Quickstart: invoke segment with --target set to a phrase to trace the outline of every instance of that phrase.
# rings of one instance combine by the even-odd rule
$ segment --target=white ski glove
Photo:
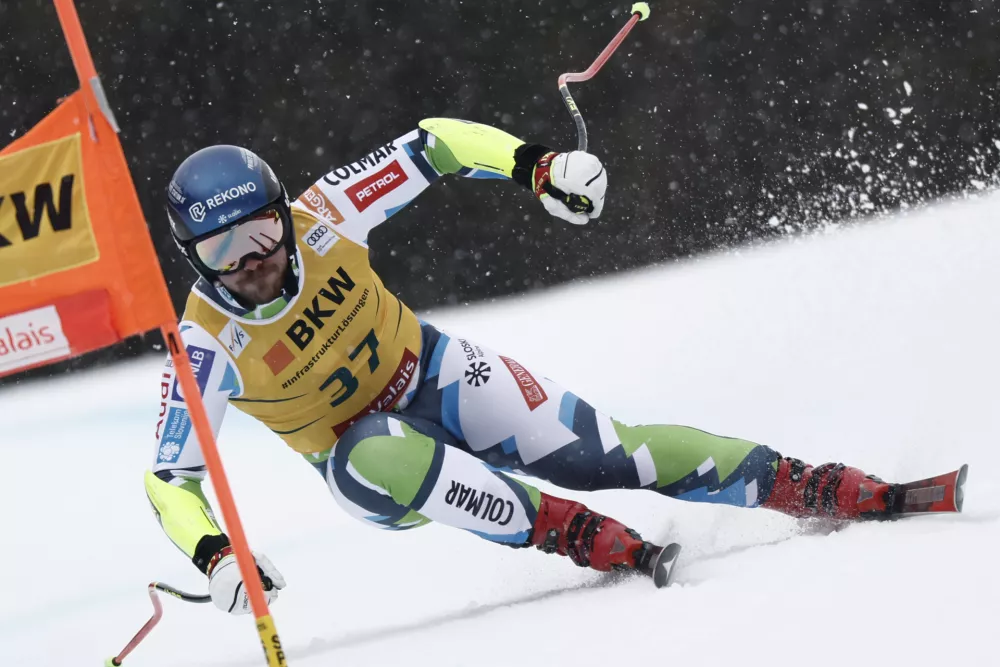
[[[249,597],[244,586],[237,561],[230,546],[220,551],[218,561],[210,564],[208,572],[209,580],[209,592],[216,607],[233,615],[242,615],[251,612]],[[266,556],[253,552],[262,581],[267,603],[271,604],[278,596],[278,591],[284,588],[286,582],[281,574]]]
[[[607,185],[607,172],[598,158],[592,154],[580,151],[558,153],[538,144],[524,144],[515,151],[514,180],[530,188],[550,214],[573,224],[581,225],[599,217],[603,209]]]

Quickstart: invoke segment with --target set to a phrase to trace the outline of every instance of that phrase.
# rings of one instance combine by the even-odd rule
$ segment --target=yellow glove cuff
[[[524,143],[522,140],[494,127],[466,121],[446,118],[431,118],[420,121],[419,126],[439,140],[429,147],[428,154],[434,167],[442,173],[454,173],[462,167],[483,170],[511,177],[514,166],[514,151]]]

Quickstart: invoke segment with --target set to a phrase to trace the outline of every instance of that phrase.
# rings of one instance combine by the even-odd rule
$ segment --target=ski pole
[[[559,91],[568,110],[572,116],[577,128],[578,138],[578,150],[587,152],[588,144],[588,139],[586,127],[581,113],[568,89],[568,82],[580,82],[589,80],[597,73],[622,42],[637,22],[648,18],[650,11],[647,2],[638,2],[633,4],[630,12],[632,16],[626,24],[598,56],[588,69],[583,72],[561,74],[558,80]]]
[[[158,623],[162,617],[162,606],[156,591],[161,591],[187,602],[198,603],[205,603],[211,600],[211,595],[197,595],[185,592],[163,583],[153,582],[148,585],[148,591],[154,610],[152,617],[145,623],[120,653],[106,660],[105,667],[120,667],[123,661],[134,649],[152,630]]]

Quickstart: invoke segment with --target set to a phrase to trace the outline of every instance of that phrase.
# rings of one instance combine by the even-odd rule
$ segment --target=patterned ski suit
[[[298,277],[299,293],[247,312],[203,279],[193,287],[180,327],[212,425],[217,434],[229,403],[261,421],[323,474],[337,502],[351,514],[375,526],[399,530],[434,521],[461,528],[498,543],[525,544],[537,514],[540,492],[521,477],[532,475],[568,489],[646,489],[680,499],[753,507],[765,500],[773,487],[779,454],[766,447],[681,426],[628,426],[612,419],[541,373],[476,343],[423,322],[384,287],[368,262],[367,232],[402,209],[434,181],[449,173],[477,179],[509,179],[519,140],[493,128],[459,121],[428,119],[419,128],[324,176],[292,203],[298,249],[291,263]],[[190,557],[201,537],[221,532],[200,489],[206,467],[169,359],[161,376],[155,459],[146,477],[147,492],[168,537]]]

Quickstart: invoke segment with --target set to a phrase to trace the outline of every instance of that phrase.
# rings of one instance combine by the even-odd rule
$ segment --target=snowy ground
[[[638,492],[571,494],[653,536],[668,535],[686,546],[676,586],[659,592],[642,580],[608,588],[575,588],[596,578],[551,555],[502,548],[438,525],[395,535],[361,525],[340,512],[317,474],[264,429],[234,410],[221,435],[223,454],[252,543],[280,566],[290,584],[272,610],[293,667],[372,665],[632,665],[651,657],[653,664],[825,665],[864,664],[889,658],[911,665],[991,663],[1000,611],[1000,482],[1000,354],[1000,196],[941,206],[907,218],[550,291],[537,297],[429,314],[429,320],[519,358],[624,421],[682,423],[755,440],[810,461],[842,460],[887,478],[910,479],[952,470],[965,461],[971,465],[965,515],[914,519],[889,525],[856,525],[836,533],[800,535],[797,522],[769,512],[695,505]],[[0,488],[3,581],[0,612],[3,665],[97,666],[121,647],[151,612],[144,585],[155,578],[201,592],[204,580],[160,532],[143,497],[142,471],[152,460],[159,363],[145,361],[0,392],[4,473]],[[235,667],[263,665],[252,621],[167,598],[164,621],[124,664]]]

